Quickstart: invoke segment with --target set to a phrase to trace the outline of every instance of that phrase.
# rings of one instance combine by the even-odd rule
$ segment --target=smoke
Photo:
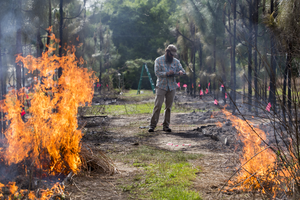
[[[17,28],[18,28],[16,23],[14,23],[13,19],[15,19],[14,13],[10,12],[6,14],[1,18],[0,24],[1,22],[1,37],[0,41],[1,47],[10,48],[15,40],[15,36]]]

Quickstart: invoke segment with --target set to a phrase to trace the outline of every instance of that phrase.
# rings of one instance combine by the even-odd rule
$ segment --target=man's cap
[[[166,51],[169,50],[170,52],[173,56],[177,56],[177,49],[175,45],[170,44],[169,46],[168,44],[168,48],[167,46]]]

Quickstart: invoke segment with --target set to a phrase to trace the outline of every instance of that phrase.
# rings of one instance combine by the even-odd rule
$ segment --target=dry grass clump
[[[99,150],[96,151],[98,152],[94,152],[91,148],[84,144],[83,143],[81,150],[80,155],[82,163],[82,169],[89,172],[94,171],[107,173],[111,175],[117,173],[118,173],[118,171],[115,165],[112,160]]]

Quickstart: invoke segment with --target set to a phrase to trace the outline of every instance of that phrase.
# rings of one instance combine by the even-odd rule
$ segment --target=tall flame
[[[67,173],[71,171],[77,172],[81,164],[81,160],[79,156],[82,134],[77,125],[77,108],[82,105],[90,104],[94,93],[93,86],[96,79],[93,72],[89,71],[85,68],[80,67],[84,62],[82,58],[77,59],[75,55],[75,47],[68,47],[66,55],[59,57],[53,54],[54,49],[54,42],[49,47],[49,51],[42,54],[42,57],[38,58],[28,55],[27,57],[17,56],[16,62],[22,62],[24,66],[31,73],[39,72],[41,82],[37,81],[32,91],[28,94],[31,104],[27,111],[29,117],[26,122],[23,121],[20,114],[24,105],[22,100],[26,95],[24,91],[13,91],[7,94],[4,104],[4,108],[7,113],[6,118],[10,123],[9,127],[5,133],[6,138],[9,146],[1,152],[8,164],[17,163],[25,160],[30,160],[37,167],[53,174],[61,172]],[[61,67],[63,72],[59,79],[55,78],[55,72]],[[57,42],[53,33],[51,39]]]
[[[265,192],[265,186],[267,186],[269,190],[274,190],[276,185],[279,185],[280,183],[277,178],[279,176],[274,171],[276,156],[274,152],[269,149],[267,145],[263,144],[263,141],[266,141],[266,135],[264,131],[254,126],[248,121],[243,120],[231,114],[231,113],[224,109],[221,111],[225,114],[226,118],[231,120],[233,128],[235,127],[238,133],[238,137],[243,143],[243,153],[240,159],[241,165],[239,169],[240,170],[236,181],[241,184],[240,189],[249,191],[258,190]]]

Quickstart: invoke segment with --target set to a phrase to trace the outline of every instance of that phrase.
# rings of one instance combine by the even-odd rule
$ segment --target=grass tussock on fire
[[[81,58],[77,59],[75,55],[75,46],[68,47],[65,56],[59,57],[51,53],[55,50],[54,46],[57,41],[53,33],[50,40],[54,41],[48,51],[43,53],[42,57],[36,58],[32,56],[23,57],[19,54],[16,59],[17,63],[23,63],[23,66],[29,70],[29,72],[35,75],[35,83],[30,89],[28,94],[23,87],[20,91],[13,90],[7,94],[5,100],[2,104],[3,108],[6,113],[6,119],[10,124],[4,134],[5,135],[4,144],[0,152],[1,162],[8,168],[12,165],[17,166],[19,174],[23,172],[23,177],[30,179],[28,183],[32,182],[32,176],[36,176],[41,179],[48,176],[54,176],[61,177],[70,173],[76,173],[88,165],[94,165],[93,168],[102,167],[110,172],[116,170],[104,154],[101,158],[92,156],[92,152],[84,148],[81,143],[82,133],[78,127],[77,118],[77,110],[79,106],[87,105],[91,103],[94,92],[93,86],[97,79],[92,71],[82,67],[84,61]],[[4,198],[14,198],[25,195],[30,199],[48,199],[58,192],[63,194],[63,188],[56,185],[52,189],[42,190],[38,189],[39,192],[30,191],[22,192],[13,182],[9,183],[0,184],[2,190],[7,186],[10,190],[9,196]],[[55,72],[62,68],[62,75],[58,78]],[[4,183],[11,178],[3,177]],[[0,194],[3,198],[3,191]]]
[[[273,105],[265,98],[261,96],[252,104],[247,105],[252,113],[256,113],[255,117],[251,117],[257,122],[255,123],[272,130],[268,132],[262,131],[260,126],[256,126],[236,105],[235,107],[242,118],[237,117],[225,110],[222,111],[228,119],[232,120],[232,125],[236,128],[238,133],[237,138],[243,143],[242,147],[243,151],[240,157],[240,165],[236,167],[236,171],[228,181],[228,187],[224,186],[221,190],[225,188],[226,191],[240,190],[258,194],[264,198],[293,199],[300,199],[300,181],[299,177],[300,163],[300,140],[299,133],[300,129],[299,122],[299,107],[300,100],[298,83],[300,79],[296,76],[288,77],[290,86],[286,90],[287,84],[282,83],[281,79],[277,80],[275,93],[276,99],[276,105]]]

